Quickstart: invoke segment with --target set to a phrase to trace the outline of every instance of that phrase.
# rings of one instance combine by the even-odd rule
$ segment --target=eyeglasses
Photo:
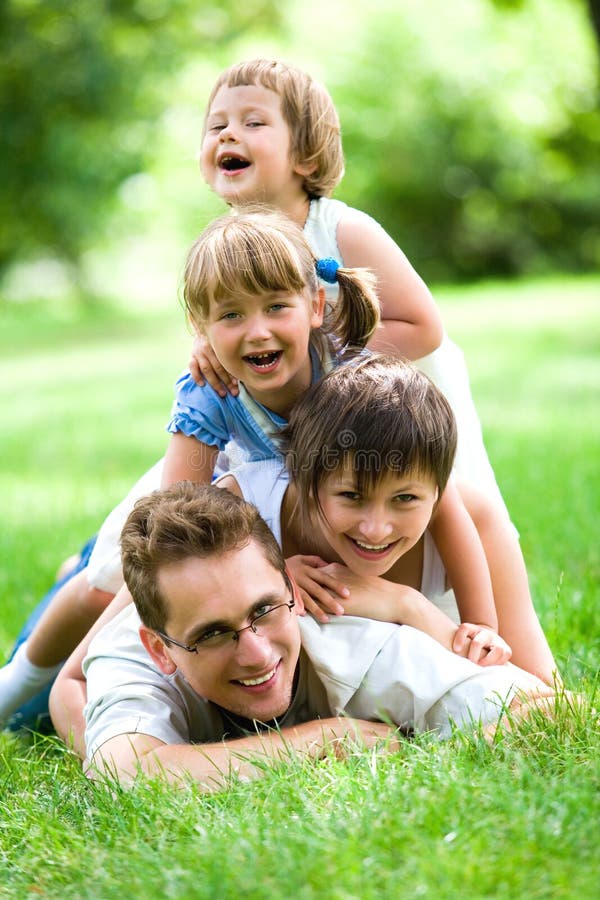
[[[252,616],[248,625],[238,630],[218,626],[211,629],[204,634],[192,645],[187,645],[176,640],[161,631],[155,632],[166,641],[190,653],[197,653],[207,650],[217,650],[238,642],[240,634],[250,629],[254,634],[265,635],[275,631],[286,624],[295,605],[294,599],[290,602],[279,604],[270,607]]]

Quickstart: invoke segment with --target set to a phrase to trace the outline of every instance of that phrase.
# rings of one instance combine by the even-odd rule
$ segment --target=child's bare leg
[[[557,667],[535,611],[530,593],[526,568],[517,534],[505,511],[500,509],[486,497],[461,479],[458,484],[462,498],[477,527],[490,568],[500,634],[512,648],[511,662],[524,670],[532,673],[550,685],[555,683],[557,676]]]
[[[115,595],[96,589],[88,584],[86,570],[83,569],[61,587],[39,620],[27,641],[27,656],[31,663],[40,667],[51,667],[66,659],[83,638]]]

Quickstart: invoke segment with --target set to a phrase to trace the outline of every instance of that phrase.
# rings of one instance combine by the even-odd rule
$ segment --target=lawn
[[[315,765],[293,760],[253,784],[236,784],[225,794],[203,797],[192,786],[181,791],[143,783],[126,795],[91,784],[82,777],[76,760],[53,739],[26,740],[0,735],[0,895],[76,898],[149,897],[433,897],[596,897],[599,879],[597,835],[600,824],[600,735],[589,714],[560,715],[556,726],[535,721],[526,733],[507,736],[493,749],[474,738],[457,737],[441,746],[427,737],[408,743],[393,758],[357,753],[345,761],[331,759]],[[0,527],[0,656],[7,652],[22,620],[49,583],[59,562],[89,536],[138,475],[163,453],[173,379],[186,360],[189,344],[178,308],[141,317],[115,311],[27,306],[0,309],[0,391],[4,421],[0,475],[3,515]],[[600,658],[598,512],[600,505],[600,278],[566,278],[439,289],[436,293],[449,331],[465,350],[490,456],[522,541],[536,606],[568,686],[593,699]]]

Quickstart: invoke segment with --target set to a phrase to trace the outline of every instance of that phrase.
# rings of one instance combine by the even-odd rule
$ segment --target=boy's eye
[[[210,125],[207,130],[210,132],[217,132],[225,128],[226,127],[224,124],[220,123],[215,123],[217,124]]]
[[[224,313],[218,318],[221,320],[231,321],[234,320],[239,317],[239,313],[233,311],[229,311]]]
[[[270,311],[274,311],[276,312],[286,308],[286,307],[284,303],[275,303],[270,305],[269,309]]]
[[[408,503],[414,501],[418,499],[416,495],[410,494],[400,494],[395,497],[396,500],[402,503]]]
[[[255,120],[251,120],[253,121],[249,121],[246,123],[248,127],[252,128],[256,128],[262,126],[264,123],[261,121]]]

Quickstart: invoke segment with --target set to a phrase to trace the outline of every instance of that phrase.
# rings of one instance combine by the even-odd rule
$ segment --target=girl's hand
[[[485,626],[469,623],[463,623],[458,627],[453,643],[453,651],[479,665],[483,666],[502,665],[510,660],[512,651],[508,644],[493,630]]]
[[[239,392],[237,380],[226,371],[220,363],[206,337],[202,335],[196,335],[193,342],[191,356],[188,365],[191,374],[194,380],[198,385],[202,386],[207,382],[221,397],[225,397],[228,391],[235,397]]]
[[[324,623],[329,621],[328,613],[332,615],[344,615],[344,608],[336,598],[347,598],[350,592],[344,583],[332,573],[326,572],[325,568],[328,564],[318,556],[296,555],[286,560],[286,564],[297,586],[304,609],[301,614],[308,612],[319,622]]]

